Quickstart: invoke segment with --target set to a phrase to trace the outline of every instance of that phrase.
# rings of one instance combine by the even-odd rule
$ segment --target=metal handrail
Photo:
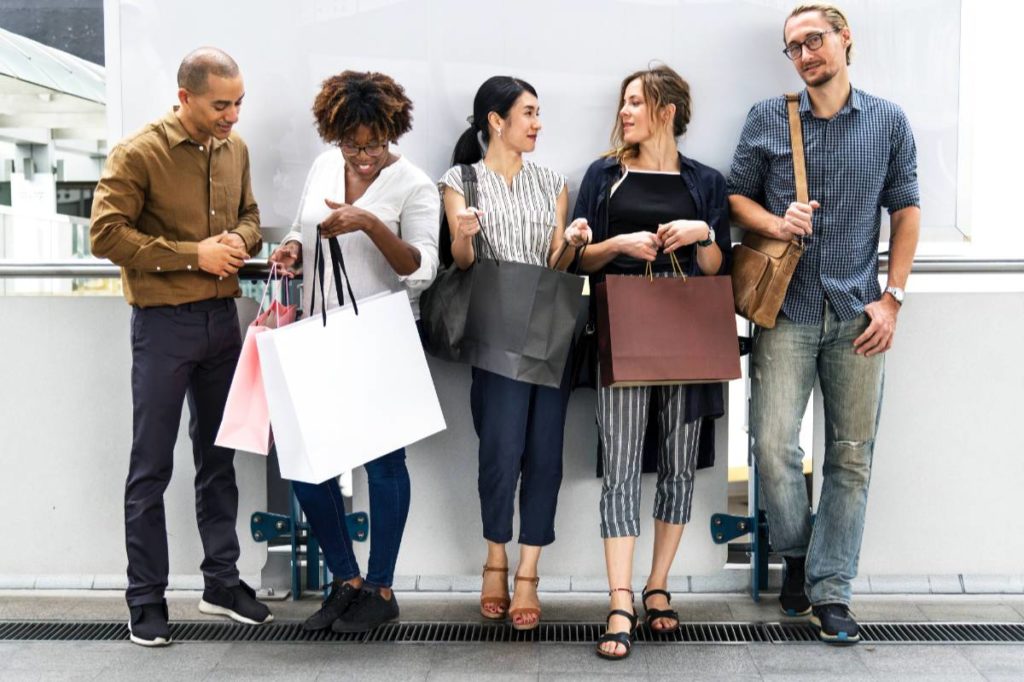
[[[104,259],[76,259],[45,261],[32,261],[13,259],[0,259],[0,278],[115,278],[120,276],[121,268]],[[983,259],[949,256],[931,256],[919,255],[914,260],[913,273],[948,274],[989,274],[1012,273],[1024,274],[1024,258]],[[240,276],[245,279],[256,279],[265,278],[268,272],[266,259],[251,259],[240,270]],[[888,259],[881,255],[879,260],[880,272],[887,272]]]

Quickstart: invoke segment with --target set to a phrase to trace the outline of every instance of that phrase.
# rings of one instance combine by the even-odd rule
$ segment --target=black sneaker
[[[166,646],[171,643],[170,632],[168,622],[168,612],[166,601],[130,607],[130,620],[128,625],[131,641],[141,646],[152,647]]]
[[[843,604],[833,603],[835,604],[814,605],[810,622],[819,632],[819,637],[822,641],[833,644],[854,644],[861,640],[859,626],[847,606]]]
[[[241,623],[253,625],[265,624],[273,620],[273,616],[270,612],[268,607],[257,600],[255,596],[255,591],[244,582],[229,588],[220,586],[207,587],[204,591],[199,607],[200,612],[210,615],[223,615]]]
[[[399,615],[399,609],[396,597],[393,592],[390,600],[385,600],[377,590],[364,587],[346,611],[332,624],[332,631],[339,633],[360,633],[367,632],[384,623],[396,620]]]
[[[793,617],[804,616],[811,612],[811,605],[805,591],[805,557],[784,557],[785,563],[784,578],[779,598],[780,608],[785,615]]]
[[[360,590],[347,583],[341,583],[333,582],[329,594],[318,611],[309,617],[302,625],[304,631],[315,631],[330,628],[333,622],[339,618],[349,607],[359,594]]]

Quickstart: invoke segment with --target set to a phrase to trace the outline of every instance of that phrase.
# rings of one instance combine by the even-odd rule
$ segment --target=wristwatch
[[[885,288],[885,293],[890,293],[901,307],[904,301],[905,295],[904,289],[897,287],[893,286],[889,286]]]
[[[709,231],[708,236],[706,240],[698,241],[696,242],[697,246],[702,247],[707,247],[714,243],[715,239],[715,233],[714,229],[709,226]]]

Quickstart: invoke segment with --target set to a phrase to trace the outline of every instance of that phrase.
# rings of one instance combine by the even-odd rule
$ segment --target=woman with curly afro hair
[[[306,180],[293,228],[269,259],[293,272],[303,261],[312,262],[318,224],[324,237],[339,237],[356,300],[382,292],[406,291],[417,319],[419,294],[432,283],[438,268],[437,234],[440,202],[437,190],[430,178],[410,161],[391,150],[390,145],[411,129],[413,106],[402,87],[386,74],[345,71],[324,81],[312,107],[320,137],[333,147],[316,158]],[[403,448],[364,464],[368,480],[370,513],[373,523],[367,574],[361,574],[346,527],[344,505],[336,478],[316,485],[295,481],[292,486],[305,514],[320,541],[328,567],[334,576],[329,595],[319,610],[303,623],[306,630],[332,629],[338,632],[363,632],[398,617],[399,607],[390,587],[410,504],[410,482]],[[309,315],[312,287],[308,287],[304,308]],[[328,295],[316,304],[330,306]]]

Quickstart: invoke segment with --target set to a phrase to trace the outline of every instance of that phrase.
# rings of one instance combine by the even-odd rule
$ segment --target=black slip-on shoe
[[[360,633],[367,632],[385,623],[397,620],[399,616],[399,608],[396,597],[393,591],[390,600],[384,599],[377,590],[363,587],[355,599],[348,608],[332,625],[332,631],[339,633]]]
[[[168,612],[166,601],[130,607],[130,619],[128,625],[131,641],[136,644],[148,647],[156,647],[165,646],[171,643],[171,639],[168,621]]]
[[[304,621],[302,628],[306,631],[316,631],[330,628],[333,622],[343,615],[359,594],[360,590],[347,583],[340,583],[334,582],[327,597],[322,604],[321,608]]]
[[[214,586],[205,589],[198,608],[202,613],[210,615],[222,615],[244,624],[257,625],[264,624],[272,621],[273,617],[268,607],[256,599],[254,590],[245,583],[241,582],[233,587]]]
[[[779,598],[780,609],[786,615],[792,617],[804,616],[812,612],[811,605],[805,591],[805,557],[784,557],[785,563],[784,578]]]
[[[842,603],[814,605],[810,622],[819,632],[819,638],[826,643],[841,645],[855,644],[861,639],[859,626],[847,606]]]

